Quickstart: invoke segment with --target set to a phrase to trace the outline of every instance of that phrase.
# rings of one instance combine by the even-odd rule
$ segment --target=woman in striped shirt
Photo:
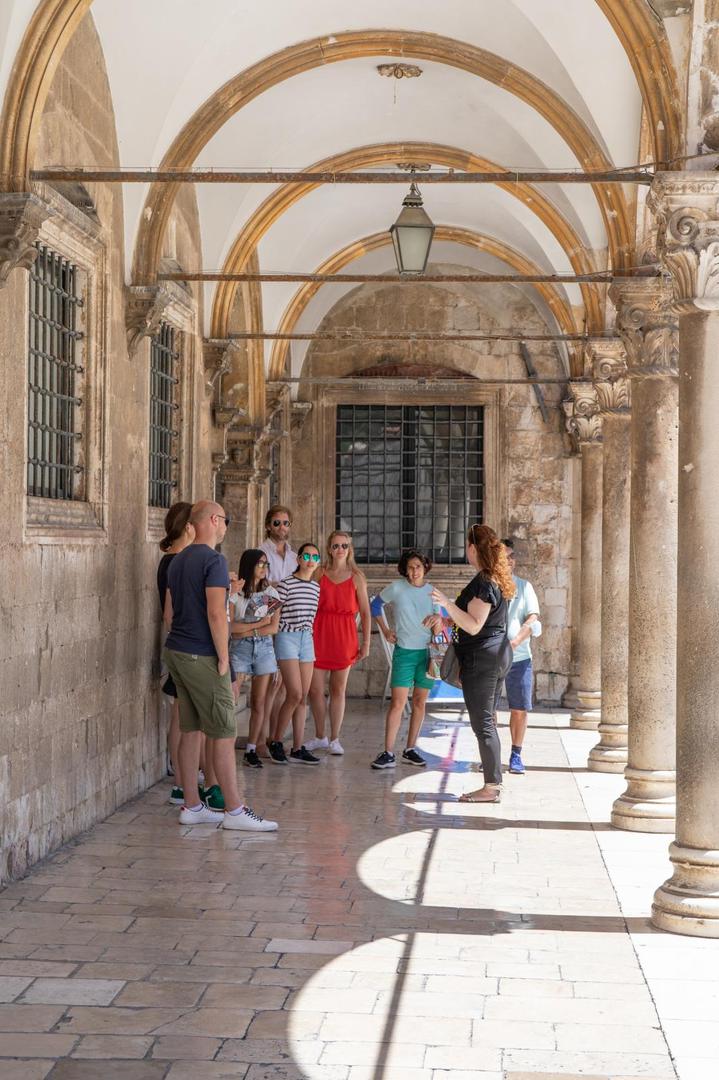
[[[292,575],[279,583],[277,592],[282,604],[278,631],[275,637],[275,650],[285,689],[285,700],[279,712],[276,725],[269,744],[269,750],[272,761],[279,764],[288,764],[281,737],[292,722],[293,740],[289,761],[316,765],[321,760],[306,749],[303,741],[307,707],[307,697],[314,667],[313,625],[319,600],[320,585],[311,578],[319,565],[321,556],[318,547],[306,542],[298,551],[298,568]]]

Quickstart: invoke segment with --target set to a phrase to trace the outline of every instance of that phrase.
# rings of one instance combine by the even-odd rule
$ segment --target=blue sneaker
[[[510,753],[509,766],[509,772],[515,774],[523,775],[525,772],[525,768],[521,758],[521,754],[515,750]]]

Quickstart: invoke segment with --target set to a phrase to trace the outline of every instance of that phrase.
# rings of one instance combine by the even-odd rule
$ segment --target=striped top
[[[277,587],[277,593],[283,604],[279,624],[279,632],[290,632],[311,629],[313,625],[319,600],[320,590],[319,582],[313,581],[305,581],[293,575],[282,580]]]

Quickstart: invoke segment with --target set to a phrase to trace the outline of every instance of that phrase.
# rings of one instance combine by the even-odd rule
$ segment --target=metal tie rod
[[[455,342],[528,341],[546,342],[559,341],[573,341],[588,342],[592,340],[620,340],[619,335],[612,333],[519,334],[498,332],[485,334],[412,332],[376,332],[316,331],[303,333],[235,332],[229,334],[228,339],[235,340],[312,341],[317,340],[361,343],[365,341],[451,341]]]
[[[157,280],[170,281],[261,283],[295,283],[340,284],[377,283],[386,285],[419,283],[524,284],[544,283],[549,284],[610,284],[619,276],[625,279],[633,275],[627,273],[616,275],[611,272],[602,272],[579,274],[534,273],[530,274],[471,273],[467,274],[419,274],[400,276],[396,274],[324,273],[287,273],[277,272],[255,273],[217,271],[177,272],[159,272]],[[654,273],[648,274],[644,272],[642,278],[659,276]]]
[[[590,171],[572,170],[453,171],[449,170],[423,172],[419,176],[401,171],[334,171],[270,170],[253,171],[208,169],[110,169],[53,167],[31,170],[30,179],[36,181],[69,181],[103,183],[200,183],[241,184],[400,184],[405,186],[413,180],[421,185],[445,183],[466,184],[556,183],[603,184],[651,184],[655,174],[646,168],[594,170]]]

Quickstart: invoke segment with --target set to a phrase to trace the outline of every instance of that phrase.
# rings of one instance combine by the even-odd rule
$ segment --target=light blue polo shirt
[[[393,604],[393,613],[398,645],[405,649],[421,650],[427,647],[431,638],[431,631],[422,625],[423,619],[432,614],[432,585],[424,584],[419,587],[411,585],[405,578],[398,578],[380,592],[381,601]]]
[[[526,580],[513,575],[513,580],[517,589],[514,598],[510,601],[508,613],[508,636],[511,642],[519,632],[524,622],[530,614],[540,615],[539,605],[534,587]],[[531,659],[530,637],[516,648],[513,655],[513,663],[524,660]],[[538,636],[541,631],[541,625],[537,631],[533,629],[532,636]],[[535,623],[533,627],[539,624]]]

